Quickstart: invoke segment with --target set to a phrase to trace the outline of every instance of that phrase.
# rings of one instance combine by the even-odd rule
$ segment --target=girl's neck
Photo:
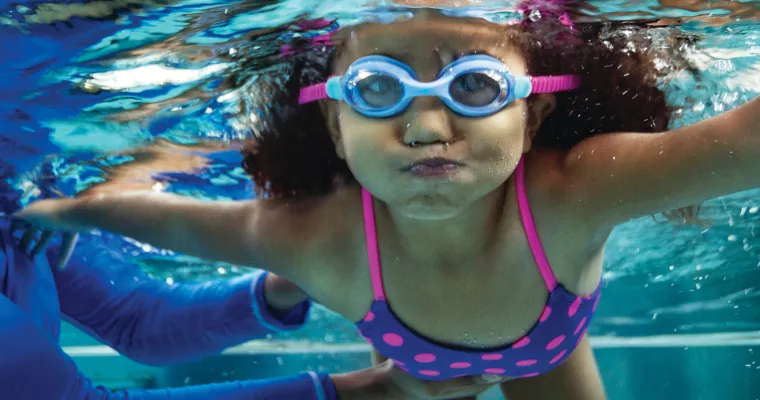
[[[505,183],[489,194],[470,204],[458,214],[450,218],[441,220],[422,220],[409,218],[396,212],[386,204],[380,205],[376,208],[376,216],[389,222],[390,228],[393,232],[392,237],[383,240],[392,240],[402,254],[415,261],[439,265],[457,265],[459,261],[465,261],[484,253],[493,242],[503,215],[507,184]]]

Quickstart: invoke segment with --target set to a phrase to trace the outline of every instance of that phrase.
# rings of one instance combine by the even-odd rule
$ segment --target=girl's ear
[[[345,160],[345,152],[342,143],[342,139],[340,131],[340,124],[339,119],[340,111],[338,102],[331,100],[320,100],[319,105],[322,111],[329,134],[334,144],[336,153],[340,158]]]
[[[554,111],[556,107],[556,97],[552,94],[538,94],[531,98],[528,104],[528,120],[525,135],[523,152],[525,153],[529,151],[532,146],[532,139],[538,132],[544,119]]]

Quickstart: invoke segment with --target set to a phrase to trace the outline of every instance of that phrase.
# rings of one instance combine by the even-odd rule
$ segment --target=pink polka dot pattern
[[[525,347],[529,344],[530,344],[530,340],[529,337],[523,337],[523,338],[513,344],[512,348],[517,349]]]
[[[586,322],[586,317],[584,317],[580,322],[574,332],[574,335],[578,335],[578,334],[583,328]]]
[[[560,335],[548,343],[546,347],[546,350],[552,350],[556,348],[565,340],[565,336],[564,335]]]
[[[421,354],[417,354],[414,358],[414,360],[420,363],[430,363],[435,361],[437,357],[433,354],[429,353],[419,353]]]
[[[566,354],[566,350],[563,350],[557,355],[549,361],[549,364],[555,364]]]
[[[397,347],[402,346],[404,342],[403,338],[399,335],[395,333],[388,333],[384,335],[383,336],[383,341],[389,345],[392,346]]]
[[[551,307],[547,306],[546,306],[540,317],[539,322],[544,322],[548,319],[552,312]]]
[[[576,313],[580,305],[582,300],[581,297],[576,297],[575,301],[571,304],[568,310],[568,315],[569,317],[573,317]]]
[[[459,376],[485,374],[528,378],[546,373],[564,362],[579,344],[588,328],[593,316],[592,310],[599,297],[599,289],[587,297],[570,293],[560,284],[551,292],[543,310],[525,336],[515,339],[511,345],[506,344],[487,350],[472,348],[462,349],[458,346],[447,346],[427,340],[396,318],[386,300],[375,300],[371,309],[357,325],[369,343],[373,343],[380,353],[394,360],[399,367],[419,379],[431,381],[440,381]]]

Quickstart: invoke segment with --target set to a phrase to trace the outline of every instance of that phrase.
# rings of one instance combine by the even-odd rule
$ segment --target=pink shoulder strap
[[[372,195],[366,189],[362,188],[362,200],[364,220],[366,241],[374,299],[384,301],[385,297],[383,286],[380,260],[379,253],[373,202]]]
[[[557,285],[557,281],[546,256],[535,227],[534,221],[527,197],[525,186],[524,169],[524,158],[521,158],[516,169],[516,187],[518,204],[526,236],[536,263],[547,287],[549,291],[553,291]]]

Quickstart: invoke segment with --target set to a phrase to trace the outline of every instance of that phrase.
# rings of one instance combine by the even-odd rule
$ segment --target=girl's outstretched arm
[[[609,229],[629,219],[696,204],[720,196],[760,187],[760,97],[733,110],[695,124],[670,131],[652,134],[622,133],[594,136],[578,144],[558,164],[558,181],[567,197],[563,200],[578,207],[582,218],[595,224],[598,228]]]
[[[290,201],[274,199],[243,201],[206,201],[170,194],[143,191],[110,193],[71,199],[41,200],[14,215],[49,230],[73,231],[88,231],[94,229],[102,229],[159,247],[206,259],[256,267],[269,270],[300,285],[304,280],[303,274],[311,273],[329,247],[324,244],[333,241],[336,225],[334,216],[339,211],[330,197]]]

